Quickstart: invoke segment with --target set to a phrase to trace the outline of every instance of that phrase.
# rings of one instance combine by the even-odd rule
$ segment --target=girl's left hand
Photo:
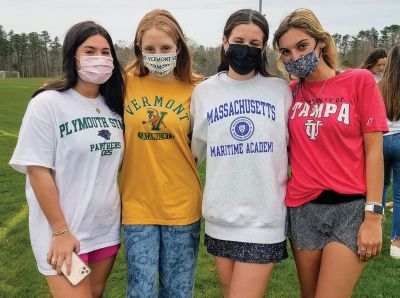
[[[382,216],[368,211],[366,211],[364,220],[359,229],[357,243],[360,261],[365,262],[376,256],[381,252],[382,244]]]

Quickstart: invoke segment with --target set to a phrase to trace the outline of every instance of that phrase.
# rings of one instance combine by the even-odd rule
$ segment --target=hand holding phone
[[[71,273],[67,276],[67,271],[66,260],[64,260],[61,266],[61,271],[63,274],[72,285],[75,286],[81,282],[86,276],[90,274],[91,270],[90,269],[80,258],[75,252],[72,252],[71,265]]]

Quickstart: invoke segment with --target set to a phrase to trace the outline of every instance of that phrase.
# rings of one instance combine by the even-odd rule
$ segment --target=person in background
[[[299,79],[290,83],[293,95],[293,101],[289,114],[289,150],[292,175],[287,187],[286,202],[288,209],[288,234],[295,259],[302,297],[350,297],[353,289],[367,261],[380,254],[382,242],[382,207],[383,171],[382,136],[388,130],[383,102],[377,84],[369,71],[362,69],[348,69],[342,72],[337,70],[337,53],[332,37],[321,25],[314,13],[307,9],[297,9],[284,18],[275,33],[273,45],[281,54],[280,60],[289,74]]]
[[[368,55],[361,67],[363,69],[367,69],[372,73],[374,77],[376,82],[378,82],[381,78],[387,62],[387,57],[388,53],[386,49],[384,48],[379,48],[372,50]]]
[[[186,39],[177,21],[168,11],[156,9],[146,14],[140,22],[135,36],[134,47],[135,58],[127,67],[126,91],[124,116],[126,148],[121,173],[122,214],[128,278],[127,297],[192,297],[194,292],[194,278],[199,245],[201,208],[201,189],[195,161],[190,150],[190,104],[192,92],[199,77],[192,73],[191,57]]]
[[[389,132],[384,135],[383,142],[384,164],[384,180],[383,205],[385,205],[387,198],[387,192],[392,180],[392,172],[393,174],[393,206],[392,225],[390,255],[396,259],[400,259],[400,43],[390,49],[388,56],[387,64],[382,78],[379,83],[379,87],[381,91],[386,109],[386,114],[389,128]]]
[[[23,119],[16,148],[10,162],[11,167],[27,175],[26,192],[29,208],[29,228],[32,247],[40,274],[45,275],[51,294],[55,297],[102,297],[108,277],[111,271],[120,243],[120,199],[117,181],[117,175],[122,159],[124,145],[122,117],[124,92],[123,72],[118,62],[111,37],[103,27],[91,21],[85,21],[72,26],[66,34],[63,45],[63,77],[35,92]],[[76,286],[72,286],[64,276],[60,276],[62,263],[66,262],[67,274],[71,273],[71,256],[74,251],[91,267],[91,274]]]
[[[284,202],[287,178],[287,152],[288,132],[287,128],[288,112],[291,102],[291,92],[286,82],[269,74],[266,53],[269,30],[268,23],[264,16],[255,10],[243,9],[235,12],[228,18],[223,33],[221,52],[221,63],[218,69],[219,73],[199,84],[193,94],[191,113],[193,125],[192,151],[198,162],[206,161],[206,181],[204,191],[203,214],[205,221],[205,243],[208,252],[213,256],[225,297],[263,297],[275,264],[287,258],[285,233],[286,209]]]

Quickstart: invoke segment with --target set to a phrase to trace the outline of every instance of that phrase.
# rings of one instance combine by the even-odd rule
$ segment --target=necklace
[[[101,96],[99,99],[99,94],[94,98],[89,97],[85,92],[81,92],[84,90],[78,91],[79,90],[75,88],[77,87],[71,89],[75,91],[75,92],[87,102],[95,108],[97,114],[100,114],[101,112],[100,107],[99,109],[99,104],[102,100]]]
[[[87,102],[95,108],[97,114],[100,114],[101,112],[99,105],[99,102],[102,100],[96,99],[94,100],[86,99]]]
[[[306,98],[310,104],[314,104],[314,101],[317,101],[320,97],[325,86],[328,80],[329,79],[326,79],[323,84],[318,93],[314,94],[316,95],[313,100],[312,98],[308,88],[307,89],[304,83],[302,83],[302,88],[300,89],[305,89],[307,92],[308,98]],[[303,98],[306,97],[302,91]]]

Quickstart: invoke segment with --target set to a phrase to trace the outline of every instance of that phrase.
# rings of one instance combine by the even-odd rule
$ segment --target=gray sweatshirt
[[[224,71],[200,83],[193,92],[191,104],[191,115],[193,123],[192,151],[198,163],[206,159],[206,178],[202,209],[205,220],[205,233],[215,239],[254,243],[276,243],[284,240],[286,209],[284,201],[287,181],[288,111],[291,104],[292,96],[287,83],[280,79],[258,75],[249,80],[237,81],[229,78]]]

